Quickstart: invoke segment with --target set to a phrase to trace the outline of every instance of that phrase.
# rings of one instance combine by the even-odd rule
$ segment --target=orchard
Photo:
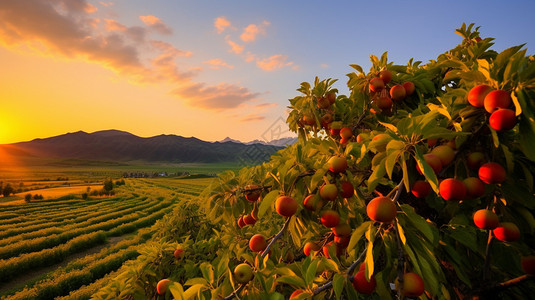
[[[328,79],[301,83],[298,96],[290,100],[288,127],[299,135],[299,141],[275,154],[264,164],[222,174],[203,193],[201,210],[211,227],[205,239],[218,239],[213,255],[205,259],[193,252],[201,240],[182,242],[181,260],[172,262],[173,267],[159,266],[161,278],[137,281],[151,297],[215,299],[396,299],[410,298],[431,299],[529,299],[535,287],[533,261],[535,253],[535,203],[534,186],[535,162],[535,57],[526,55],[523,45],[509,48],[499,53],[491,49],[493,38],[480,37],[479,27],[463,25],[455,32],[462,37],[462,43],[427,63],[411,60],[403,66],[389,62],[386,53],[378,57],[370,55],[372,67],[367,73],[358,65],[350,65],[355,71],[347,75],[348,96],[332,87],[336,80]],[[158,296],[156,282],[168,278],[166,294]],[[244,222],[245,216],[255,221]]]

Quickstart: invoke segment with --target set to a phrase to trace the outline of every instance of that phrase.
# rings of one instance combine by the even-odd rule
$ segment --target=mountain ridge
[[[221,162],[239,162],[245,164],[254,164],[268,160],[270,156],[284,147],[258,144],[248,145],[234,141],[216,142],[207,142],[194,137],[184,137],[177,135],[169,135],[163,134],[150,137],[140,137],[128,132],[113,129],[88,133],[83,131],[71,132],[47,138],[39,138],[29,141],[0,145],[0,150],[8,151],[12,155],[51,158],[78,159],[125,162],[130,161],[169,162],[175,163],[194,162],[208,163]]]

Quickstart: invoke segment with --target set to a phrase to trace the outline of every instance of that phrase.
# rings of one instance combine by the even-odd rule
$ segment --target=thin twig
[[[403,247],[401,237],[398,228],[397,217],[394,221],[394,230],[398,246],[398,281],[400,286],[403,286],[403,280],[404,268],[405,260]],[[404,183],[403,178],[396,188],[397,188],[396,193],[393,199],[394,204],[395,202],[396,204],[404,188]],[[401,289],[398,289],[398,297],[400,300],[402,296],[401,293]]]
[[[224,300],[228,300],[232,299],[236,296],[243,290],[246,285],[247,284],[241,284],[238,288],[231,293],[231,294],[224,298]]]
[[[288,217],[286,221],[280,231],[278,232],[267,246],[265,250],[262,252],[261,257],[262,258],[263,258],[269,253],[270,249],[275,242],[279,239],[281,238],[289,224],[291,217]]]

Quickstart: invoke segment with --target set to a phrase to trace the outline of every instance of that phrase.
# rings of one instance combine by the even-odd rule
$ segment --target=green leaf
[[[289,284],[295,287],[296,288],[306,288],[306,286],[305,282],[301,277],[293,276],[282,276],[276,279],[277,283],[282,283]]]
[[[310,286],[316,276],[316,272],[318,267],[319,260],[312,260],[306,271],[305,276],[305,282],[307,286]]]
[[[335,273],[335,274],[332,281],[333,283],[333,289],[335,293],[336,299],[341,299],[343,289],[345,280],[345,277],[342,275],[338,273]]]
[[[358,227],[354,230],[351,236],[350,241],[348,245],[348,249],[354,249],[357,244],[361,239],[366,231],[368,230],[370,226],[373,226],[373,221],[368,221],[364,222]]]
[[[398,234],[399,232],[400,239],[403,245],[406,244],[406,239],[404,231],[399,222],[396,222],[397,226]]]
[[[407,217],[404,221],[408,222],[412,224],[414,229],[420,231],[428,241],[434,244],[438,243],[438,235],[435,235],[431,227],[432,225],[427,222],[423,217],[416,213],[413,207],[407,204],[401,204],[400,207]]]
[[[268,210],[268,209],[272,208],[274,202],[279,195],[279,190],[273,190],[267,194],[262,200],[259,207],[258,213],[258,217],[260,218],[265,215]]]
[[[205,286],[201,284],[196,284],[187,289],[183,294],[183,299],[187,300],[188,299],[192,299],[196,296],[198,295],[198,294]]]
[[[183,288],[181,284],[177,282],[171,281],[168,286],[169,291],[170,291],[174,298],[179,300],[186,299],[182,296],[184,296],[184,292]]]
[[[438,181],[436,175],[434,171],[425,161],[422,154],[418,148],[419,147],[415,147],[415,158],[417,163],[420,168],[420,170],[423,170],[423,175],[424,175],[434,191],[438,194],[439,192],[438,185]]]
[[[403,152],[403,150],[395,150],[397,151],[393,151],[390,153],[388,155],[385,162],[385,166],[386,172],[389,178],[392,179],[392,176],[393,170],[397,162],[398,158]]]
[[[204,285],[208,285],[208,281],[204,278],[198,277],[196,278],[191,278],[187,280],[184,284],[184,286],[191,286],[199,284]]]

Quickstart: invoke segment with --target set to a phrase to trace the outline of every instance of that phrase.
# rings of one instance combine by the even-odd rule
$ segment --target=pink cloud
[[[203,83],[193,83],[185,85],[174,90],[172,93],[177,96],[183,98],[192,106],[209,109],[221,110],[235,108],[247,102],[256,100],[259,95],[258,93],[252,93],[246,88],[231,84],[223,83],[216,85],[208,86]]]
[[[250,42],[254,41],[259,34],[265,35],[266,32],[265,29],[269,24],[270,26],[270,22],[266,21],[262,21],[264,22],[259,25],[253,24],[248,25],[244,30],[240,37],[242,41],[246,42]]]
[[[244,46],[242,45],[240,45],[231,40],[230,41],[230,36],[227,36],[226,39],[227,43],[231,46],[230,52],[237,54],[241,54],[243,52],[244,48]]]
[[[231,27],[231,25],[230,21],[223,16],[215,19],[214,23],[214,27],[215,27],[218,34],[222,33],[225,30],[230,27]]]
[[[289,66],[293,66],[295,64],[292,62],[287,62],[287,58],[289,58],[285,55],[279,54],[278,55],[274,55],[262,60],[257,60],[257,66],[263,70],[267,71],[271,71],[285,67]]]
[[[121,24],[115,20],[109,19],[104,19],[105,23],[105,27],[107,31],[126,31],[127,29],[127,27]]]
[[[145,25],[159,33],[164,34],[172,34],[172,29],[164,23],[159,18],[152,15],[148,15],[146,16],[142,16],[138,17],[142,20]]]
[[[212,69],[219,69],[222,67],[232,69],[235,67],[232,65],[227,64],[224,60],[217,58],[206,61],[203,61],[204,64],[206,64],[210,65]]]
[[[250,114],[245,116],[240,119],[241,122],[248,122],[261,121],[266,119],[266,117],[261,115],[255,114]]]
[[[109,2],[99,1],[99,4],[105,7],[109,7],[114,5],[114,4],[113,2]]]

